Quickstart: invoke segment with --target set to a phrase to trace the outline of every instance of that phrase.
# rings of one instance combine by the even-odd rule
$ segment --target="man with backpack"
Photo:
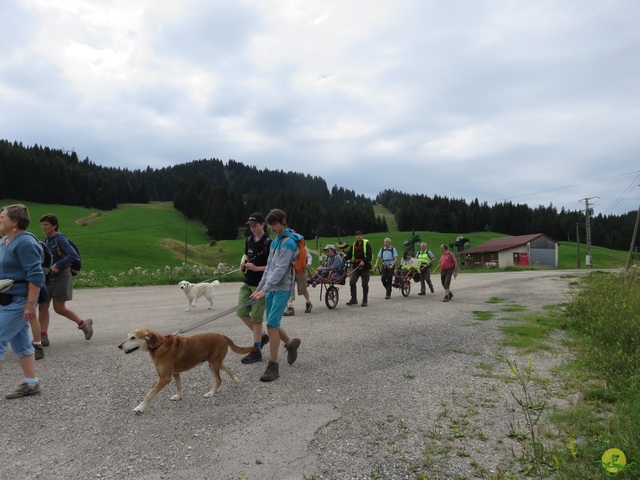
[[[266,370],[259,380],[265,382],[271,382],[279,377],[278,351],[282,340],[287,351],[287,361],[290,366],[297,360],[297,354],[301,341],[297,338],[290,338],[281,326],[281,320],[293,288],[295,275],[294,266],[300,254],[299,242],[303,242],[303,237],[286,227],[286,215],[282,210],[274,209],[268,213],[266,220],[269,227],[276,237],[271,243],[269,255],[263,276],[256,290],[250,297],[254,300],[265,299],[266,306],[267,328],[270,339],[270,360]],[[300,260],[306,262],[306,255]]]
[[[54,258],[46,283],[48,300],[44,303],[39,304],[38,308],[41,331],[41,341],[43,346],[50,346],[47,330],[50,320],[49,308],[52,302],[56,313],[76,323],[78,329],[83,332],[86,340],[91,340],[93,333],[93,319],[83,319],[73,311],[66,307],[66,302],[72,300],[73,292],[71,265],[79,259],[77,252],[66,237],[58,231],[59,225],[57,216],[53,214],[46,214],[40,218],[41,227],[46,236],[45,243]]]
[[[383,246],[380,250],[374,267],[374,270],[378,268],[380,262],[382,261],[381,280],[386,292],[385,299],[390,299],[393,284],[394,272],[397,261],[398,254],[396,249],[391,244],[391,239],[387,237],[383,241]]]
[[[370,273],[372,256],[372,249],[367,239],[363,239],[363,233],[359,229],[356,233],[356,240],[347,252],[345,256],[345,261],[352,261],[354,269],[351,272],[349,281],[351,298],[346,304],[350,306],[357,305],[357,286],[358,277],[362,279],[363,300],[360,306],[365,307],[368,305],[368,297]]]
[[[298,294],[304,297],[306,301],[305,306],[305,313],[310,313],[313,305],[312,304],[308,290],[308,279],[307,272],[312,263],[312,258],[310,250],[306,249],[306,264],[303,272],[299,273],[295,272],[295,287],[293,290],[286,309],[283,316],[294,316],[295,314],[293,303],[296,297],[296,288]]]
[[[240,267],[244,275],[243,282],[239,294],[239,304],[245,303],[255,291],[262,278],[267,262],[271,240],[265,232],[265,217],[259,212],[253,212],[246,223],[251,231],[251,235],[246,238],[243,260]],[[269,342],[269,336],[263,332],[263,325],[265,309],[265,302],[263,298],[255,304],[240,308],[236,314],[253,333],[253,343],[256,349],[241,359],[241,363],[248,364],[255,363],[262,360],[261,348]]]

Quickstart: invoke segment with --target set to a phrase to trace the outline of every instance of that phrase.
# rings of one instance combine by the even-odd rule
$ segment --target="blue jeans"
[[[26,305],[26,297],[14,296],[12,304],[5,306],[0,306],[0,361],[4,361],[4,356],[8,346],[10,343],[15,355],[19,358],[34,354],[35,350],[31,343],[29,322],[24,319],[24,312]]]

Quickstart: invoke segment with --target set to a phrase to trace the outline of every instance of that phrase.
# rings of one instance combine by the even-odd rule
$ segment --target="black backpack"
[[[81,257],[79,250],[73,242],[67,238],[69,243],[76,253],[77,259],[72,262],[70,266],[70,270],[73,277],[79,274],[82,268],[82,264]],[[55,245],[59,255],[64,258],[65,256],[59,247],[56,240]]]
[[[43,252],[43,260],[41,264],[44,272],[45,276],[47,276],[53,264],[53,256],[51,252],[45,243],[37,238],[35,235],[29,232],[38,242]]]

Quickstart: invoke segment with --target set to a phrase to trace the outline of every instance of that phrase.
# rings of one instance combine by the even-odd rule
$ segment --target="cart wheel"
[[[411,279],[409,279],[402,282],[402,294],[404,297],[408,297],[410,293],[411,287]]]
[[[339,299],[339,291],[337,287],[332,285],[327,288],[325,294],[325,301],[326,305],[329,309],[333,309],[337,306]]]

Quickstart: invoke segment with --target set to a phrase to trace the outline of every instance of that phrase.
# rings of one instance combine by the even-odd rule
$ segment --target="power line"
[[[609,211],[616,207],[625,197],[633,188],[640,178],[639,174],[631,183],[614,202],[602,212],[605,214]]]
[[[500,202],[504,200],[510,200],[549,192],[571,188],[588,184],[616,178],[632,174],[640,174],[640,169],[635,171],[629,172],[621,174],[608,177],[600,178],[593,180],[577,184],[569,185],[561,187],[539,191],[515,196],[511,197],[502,198],[498,200],[493,200],[488,203],[493,203]]]

